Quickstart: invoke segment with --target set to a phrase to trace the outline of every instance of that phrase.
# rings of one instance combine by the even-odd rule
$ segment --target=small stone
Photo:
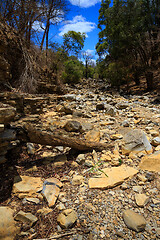
[[[136,204],[140,207],[144,207],[148,202],[149,201],[149,197],[148,197],[144,194],[136,194],[135,197]]]
[[[159,132],[155,130],[151,130],[148,132],[152,135],[150,136],[157,137],[159,134]]]
[[[156,137],[154,138],[153,138],[152,142],[151,142],[153,146],[157,147],[158,146],[160,145],[160,137]]]
[[[129,121],[128,120],[124,120],[122,123],[122,126],[125,127],[129,127]]]
[[[114,134],[110,136],[110,139],[113,140],[122,139],[124,137],[120,134]]]
[[[121,186],[121,189],[124,190],[128,189],[128,185],[125,183],[124,182]]]
[[[82,164],[85,160],[85,155],[83,154],[79,154],[76,159],[76,161],[77,163]]]
[[[142,186],[133,186],[133,191],[138,192],[142,192],[143,188]]]
[[[84,166],[91,167],[95,166],[94,165],[94,163],[90,160],[85,160]]]
[[[100,103],[96,105],[96,110],[104,110],[104,108],[105,108],[103,103]]]
[[[85,136],[86,141],[89,142],[99,142],[100,140],[100,131],[96,130],[92,130],[88,132]]]
[[[60,210],[60,211],[65,209],[65,205],[61,202],[55,207],[59,210]]]
[[[124,221],[128,228],[129,228],[137,232],[143,231],[144,230],[146,226],[146,222],[143,216],[138,214],[131,210],[125,210],[123,213],[123,217]]]
[[[31,203],[39,204],[40,200],[37,198],[24,198],[29,202],[33,202]]]
[[[19,211],[15,217],[15,220],[19,221],[23,221],[21,222],[28,224],[26,225],[32,226],[36,221],[37,223],[38,218],[37,220],[37,217],[30,213],[26,213],[22,211]]]
[[[38,210],[37,213],[39,213],[43,215],[46,215],[52,212],[53,210],[49,208],[44,208],[46,207],[43,208]]]
[[[27,143],[27,152],[30,156],[31,155],[35,154],[35,148],[33,143]]]
[[[78,219],[77,214],[74,210],[70,209],[65,209],[67,210],[64,210],[59,214],[57,218],[57,222],[59,223],[62,228],[68,228],[72,227],[77,220]]]
[[[75,185],[81,185],[84,181],[84,177],[81,175],[74,175],[72,180],[72,184]]]

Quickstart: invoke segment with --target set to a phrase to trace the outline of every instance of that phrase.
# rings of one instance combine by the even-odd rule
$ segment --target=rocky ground
[[[122,96],[116,93],[112,94],[107,92],[102,82],[84,82],[73,88],[68,88],[68,94],[60,96],[53,95],[40,97],[38,106],[35,100],[28,98],[29,106],[34,105],[34,112],[27,106],[24,116],[11,123],[15,128],[25,123],[32,122],[41,129],[52,132],[57,128],[64,135],[76,140],[76,143],[80,139],[86,142],[110,145],[107,149],[82,151],[71,148],[69,140],[65,146],[54,146],[29,143],[22,145],[20,151],[16,150],[8,153],[6,162],[2,161],[0,177],[1,182],[0,209],[0,239],[10,240],[15,239],[64,239],[77,240],[88,239],[92,240],[101,239],[160,239],[160,207],[160,182],[159,178],[160,172],[160,117],[159,96],[147,93],[142,96]],[[0,132],[5,129],[1,123]]]

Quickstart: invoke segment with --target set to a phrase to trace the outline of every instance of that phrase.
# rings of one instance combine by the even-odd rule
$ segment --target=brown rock
[[[149,197],[148,197],[144,194],[136,194],[135,197],[136,204],[140,207],[144,207],[147,203],[149,199]]]
[[[139,166],[140,169],[145,170],[156,172],[160,172],[160,151],[157,151],[159,152],[155,152],[154,154],[147,155],[143,157]]]
[[[14,240],[16,235],[18,232],[18,228],[16,228],[15,223],[13,216],[13,210],[7,207],[0,207],[0,240]]]
[[[74,210],[70,209],[65,209],[67,210],[62,210],[64,211],[60,213],[57,218],[57,222],[59,223],[61,227],[65,228],[69,228],[73,226],[73,225],[77,220],[78,219],[77,214]]]
[[[100,140],[100,131],[94,130],[92,130],[88,132],[85,136],[86,141],[91,142],[99,142]]]
[[[72,184],[75,185],[81,185],[83,183],[84,179],[85,178],[81,175],[74,175],[72,180]]]
[[[17,194],[19,197],[19,195],[23,195],[23,197],[28,196],[28,197],[30,196],[34,196],[34,194],[41,189],[42,189],[43,183],[40,177],[36,177],[22,176],[17,176],[16,178],[15,176],[13,188],[13,193]]]
[[[114,187],[124,182],[124,180],[134,176],[134,175],[138,173],[139,172],[135,169],[134,168],[123,165],[119,166],[121,167],[113,167],[110,169],[106,168],[101,170],[103,171],[103,172],[100,178],[90,178],[89,181],[89,188],[94,188],[105,189]]]

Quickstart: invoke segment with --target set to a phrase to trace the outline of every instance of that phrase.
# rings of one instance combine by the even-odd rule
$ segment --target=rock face
[[[156,172],[160,172],[160,151],[157,151],[159,152],[155,152],[154,154],[147,155],[143,157],[142,158],[140,165],[139,164],[140,169],[151,171]]]
[[[130,177],[132,177],[139,172],[135,169],[131,167],[123,166],[123,165],[119,167],[114,167],[110,169],[106,168],[101,170],[105,173],[102,173],[101,177],[95,178],[90,178],[89,181],[89,188],[92,188],[105,189],[114,187],[122,183],[123,183],[124,180]]]
[[[125,143],[122,149],[122,153],[125,154],[130,154],[128,153],[133,152],[137,153],[145,150],[148,154],[151,153],[152,153],[152,147],[147,138],[145,134],[142,130],[134,129],[136,130],[130,130],[124,137],[124,141]]]
[[[60,188],[62,187],[62,184],[58,179],[54,178],[48,178],[50,179],[46,179],[43,184],[43,188],[42,193],[43,195],[46,199],[48,203],[49,208],[54,206],[56,201],[58,197],[60,192]]]
[[[13,216],[13,210],[7,207],[0,207],[0,240],[14,240],[15,237],[18,232],[18,228],[16,228],[15,223]]]
[[[143,231],[145,229],[146,223],[146,222],[143,216],[139,215],[140,214],[133,212],[135,211],[129,210],[125,210],[123,213],[123,217],[124,221],[128,228],[129,228],[137,232]]]
[[[73,226],[73,225],[77,220],[78,219],[77,214],[74,210],[70,209],[65,209],[67,210],[64,210],[59,214],[57,218],[57,222],[59,223],[61,227],[65,228],[69,228]]]
[[[14,118],[16,113],[16,109],[6,104],[4,104],[0,103],[0,124],[5,124],[5,125],[11,122]]]
[[[4,104],[0,103],[0,164],[1,164],[5,163],[7,159],[6,158],[7,151],[11,149],[12,148],[14,144],[13,142],[10,144],[11,141],[16,140],[16,133],[14,130],[8,129],[8,126],[7,126],[12,120],[13,122],[16,113],[16,109],[6,104]]]

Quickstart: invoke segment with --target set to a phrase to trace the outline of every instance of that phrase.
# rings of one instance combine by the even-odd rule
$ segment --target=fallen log
[[[49,131],[41,129],[39,129],[35,126],[31,124],[26,124],[24,127],[27,137],[25,140],[25,141],[39,144],[43,145],[58,146],[65,146],[70,147],[70,148],[84,151],[87,150],[93,150],[93,149],[102,151],[100,150],[108,149],[112,147],[113,147],[113,143],[102,143],[92,142],[88,142],[85,140],[78,137],[74,137],[66,136],[67,132],[65,132],[65,133],[59,130]]]

